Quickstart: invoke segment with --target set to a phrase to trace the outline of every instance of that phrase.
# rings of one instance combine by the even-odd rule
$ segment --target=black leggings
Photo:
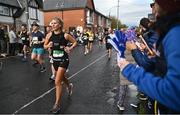
[[[14,57],[16,48],[16,43],[10,43],[9,48],[9,53],[12,57],[13,55]]]

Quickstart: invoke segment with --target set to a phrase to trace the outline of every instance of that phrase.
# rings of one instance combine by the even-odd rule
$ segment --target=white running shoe
[[[51,110],[50,111],[51,113],[56,114],[60,111],[60,105],[55,104]]]
[[[69,69],[66,69],[66,73],[69,72]]]
[[[55,75],[51,75],[51,77],[49,79],[54,81],[55,79]]]
[[[120,106],[118,103],[117,106],[120,111],[124,111],[125,110],[124,106]]]
[[[68,94],[68,96],[71,96],[72,94],[73,84],[71,83],[69,83],[69,87],[67,88]]]

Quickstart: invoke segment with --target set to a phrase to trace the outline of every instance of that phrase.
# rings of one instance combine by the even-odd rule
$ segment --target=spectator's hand
[[[117,63],[121,71],[130,63],[124,58],[117,58]]]
[[[137,47],[134,41],[128,41],[127,40],[126,45],[127,50],[131,51],[132,50],[137,49]]]
[[[138,48],[142,51],[143,51],[147,48],[146,47],[142,42],[140,45],[140,48]]]

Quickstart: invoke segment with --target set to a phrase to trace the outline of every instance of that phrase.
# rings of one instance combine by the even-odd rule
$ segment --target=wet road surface
[[[60,113],[75,114],[117,114],[123,112],[119,112],[116,106],[118,96],[119,78],[119,72],[116,63],[116,57],[114,51],[111,60],[108,59],[106,52],[105,47],[101,48],[95,43],[94,47],[92,52],[85,56],[83,54],[83,46],[79,46],[74,50],[70,56],[70,60],[69,71],[67,74],[67,76],[74,86],[73,90],[73,94],[71,98],[68,98],[67,93],[64,87],[61,105],[61,109]],[[3,69],[0,73],[0,113],[6,113],[10,114],[15,113],[26,114],[48,114],[55,101],[55,97],[54,82],[50,81],[49,78],[51,75],[48,56],[46,56],[46,67],[47,71],[43,73],[39,73],[39,68],[32,68],[32,63],[29,58],[27,62],[22,62],[20,57],[16,56],[5,59],[1,59],[3,62]],[[136,94],[136,87],[130,84],[128,94],[125,101],[125,108],[124,114],[131,113],[135,114],[136,112],[130,105],[130,103],[137,103]]]

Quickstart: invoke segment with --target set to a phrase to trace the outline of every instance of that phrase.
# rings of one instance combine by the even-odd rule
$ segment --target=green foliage
[[[121,28],[127,28],[127,25],[120,23],[122,22],[115,17],[113,16],[109,18],[111,18],[111,28],[113,29],[117,29],[117,23],[118,21],[118,26],[119,30]]]

